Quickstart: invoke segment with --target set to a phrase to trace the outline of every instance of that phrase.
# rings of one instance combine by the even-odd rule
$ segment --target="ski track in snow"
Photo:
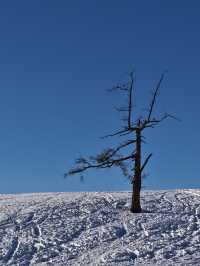
[[[41,265],[85,266],[140,265],[200,265],[200,190],[146,191],[142,191],[142,200],[143,214],[133,214],[129,212],[129,208],[131,196],[131,192],[116,192],[110,193],[106,192],[80,193],[43,193],[11,195],[0,195],[0,266],[13,266],[18,265],[22,266]]]

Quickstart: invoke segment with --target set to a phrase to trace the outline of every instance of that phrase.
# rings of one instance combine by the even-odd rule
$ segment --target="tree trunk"
[[[136,147],[135,162],[134,175],[133,179],[133,183],[132,198],[131,207],[130,211],[134,213],[140,213],[141,211],[140,199],[141,181],[141,131],[139,126],[138,129],[136,131]],[[140,125],[140,121],[139,120],[138,125]]]

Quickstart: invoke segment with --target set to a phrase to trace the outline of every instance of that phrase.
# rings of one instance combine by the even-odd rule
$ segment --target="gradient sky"
[[[88,155],[96,153],[109,145],[109,139],[105,142],[98,137],[114,131],[122,125],[112,107],[119,103],[121,98],[106,91],[123,78],[133,66],[136,70],[136,107],[139,112],[148,105],[150,98],[150,90],[154,87],[162,72],[168,69],[168,73],[163,83],[157,106],[157,113],[167,111],[175,114],[182,119],[181,123],[172,120],[166,121],[155,129],[146,131],[147,143],[144,148],[144,152],[152,152],[153,156],[147,169],[149,176],[144,183],[146,189],[193,188],[200,186],[200,146],[199,142],[200,128],[200,72],[200,1],[171,1],[132,1],[107,0],[99,1],[89,0],[57,1],[45,0],[21,1],[0,1],[0,119],[1,123],[0,138],[0,193],[8,193],[52,191],[130,190],[129,182],[116,170],[87,172],[83,183],[77,177],[63,178],[63,173],[72,166],[75,158],[80,155]],[[116,138],[116,143],[121,140]]]

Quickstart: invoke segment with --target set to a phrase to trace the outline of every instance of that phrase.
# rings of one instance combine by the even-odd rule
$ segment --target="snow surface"
[[[95,193],[44,193],[9,195],[0,195],[0,265],[17,265],[21,266],[36,265],[65,265],[81,266],[141,265],[200,265],[200,190],[170,190],[166,191],[143,191],[142,198],[143,214],[133,214],[129,212],[131,192]]]

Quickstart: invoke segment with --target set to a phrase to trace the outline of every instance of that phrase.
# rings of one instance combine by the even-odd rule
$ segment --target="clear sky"
[[[120,98],[106,91],[119,81],[134,66],[136,70],[136,104],[139,111],[147,106],[150,98],[149,92],[156,83],[163,71],[167,69],[168,73],[163,83],[157,107],[158,112],[167,111],[175,114],[182,119],[181,123],[174,121],[166,121],[155,129],[146,131],[147,143],[144,148],[144,152],[152,152],[153,156],[146,171],[150,174],[143,184],[149,189],[190,188],[200,187],[200,140],[200,108],[199,104],[200,94],[200,15],[200,2],[196,0],[192,1],[180,0],[176,1],[118,0],[100,1],[89,0],[57,1],[45,0],[21,1],[0,1],[0,171],[0,193],[37,192],[37,191],[126,190],[131,189],[128,181],[116,170],[87,172],[83,184],[78,177],[63,178],[64,172],[71,167],[75,158],[80,155],[87,155],[96,153],[109,145],[109,141],[104,142],[99,137],[116,130],[122,125],[112,107],[120,102]]]

